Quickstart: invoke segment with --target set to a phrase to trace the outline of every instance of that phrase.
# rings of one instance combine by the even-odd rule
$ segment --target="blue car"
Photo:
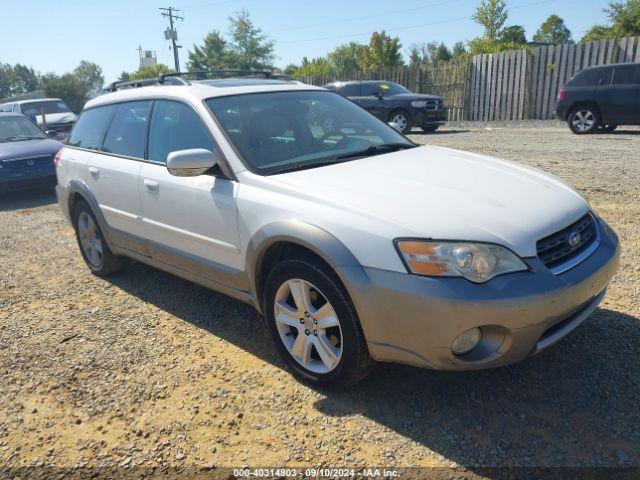
[[[0,193],[11,191],[42,187],[55,185],[56,179],[54,160],[55,155],[63,146],[59,141],[49,138],[45,132],[22,114],[0,112]]]

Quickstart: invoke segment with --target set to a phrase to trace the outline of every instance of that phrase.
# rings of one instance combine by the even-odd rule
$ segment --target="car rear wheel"
[[[411,132],[413,125],[410,117],[408,113],[403,110],[397,110],[392,113],[389,121],[395,123],[399,126],[400,130],[403,134],[407,134]]]
[[[282,262],[272,269],[266,281],[264,299],[264,310],[269,328],[279,353],[295,376],[318,387],[333,388],[344,388],[357,382],[369,372],[372,363],[355,309],[345,289],[333,274],[314,262],[300,259],[290,259]]]
[[[586,134],[594,132],[600,124],[599,116],[596,110],[593,107],[587,106],[585,107],[579,107],[573,110],[569,117],[568,121],[569,127],[574,134]]]
[[[108,275],[119,271],[128,266],[132,262],[128,259],[114,254],[106,243],[104,237],[97,221],[87,202],[79,201],[75,206],[73,213],[73,223],[76,234],[77,241],[86,264],[94,274],[101,276]]]

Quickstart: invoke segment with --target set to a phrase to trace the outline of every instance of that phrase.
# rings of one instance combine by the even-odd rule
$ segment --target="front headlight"
[[[427,104],[428,103],[424,100],[416,100],[411,102],[411,106],[417,108],[425,108]]]
[[[448,276],[463,277],[473,282],[480,283],[488,281],[498,275],[512,272],[528,270],[528,266],[516,255],[505,247],[492,244],[462,242],[407,240],[397,240],[395,244],[410,273],[431,276]]]

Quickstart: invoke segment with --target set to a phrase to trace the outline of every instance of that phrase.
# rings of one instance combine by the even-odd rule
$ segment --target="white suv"
[[[250,78],[193,81],[167,75],[151,86],[122,89],[88,101],[66,147],[56,156],[59,202],[74,227],[86,265],[97,275],[113,274],[135,259],[247,302],[263,313],[282,358],[298,377],[322,386],[346,387],[364,376],[376,359],[447,370],[466,370],[493,367],[521,360],[552,344],[580,324],[599,304],[620,260],[616,234],[593,213],[583,197],[556,177],[518,164],[451,149],[417,145],[340,94],[292,81]]]

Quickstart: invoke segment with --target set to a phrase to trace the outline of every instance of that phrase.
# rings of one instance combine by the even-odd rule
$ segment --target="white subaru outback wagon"
[[[396,362],[443,370],[466,370],[494,367],[523,360],[566,336],[595,310],[619,264],[619,239],[579,193],[554,176],[515,163],[447,148],[417,145],[338,93],[288,80],[253,77],[190,81],[180,76],[161,76],[148,86],[120,88],[87,102],[67,145],[56,157],[59,204],[75,229],[84,260],[95,275],[112,275],[135,259],[248,303],[262,313],[283,360],[298,377],[323,387],[345,387],[362,378],[376,361]]]

